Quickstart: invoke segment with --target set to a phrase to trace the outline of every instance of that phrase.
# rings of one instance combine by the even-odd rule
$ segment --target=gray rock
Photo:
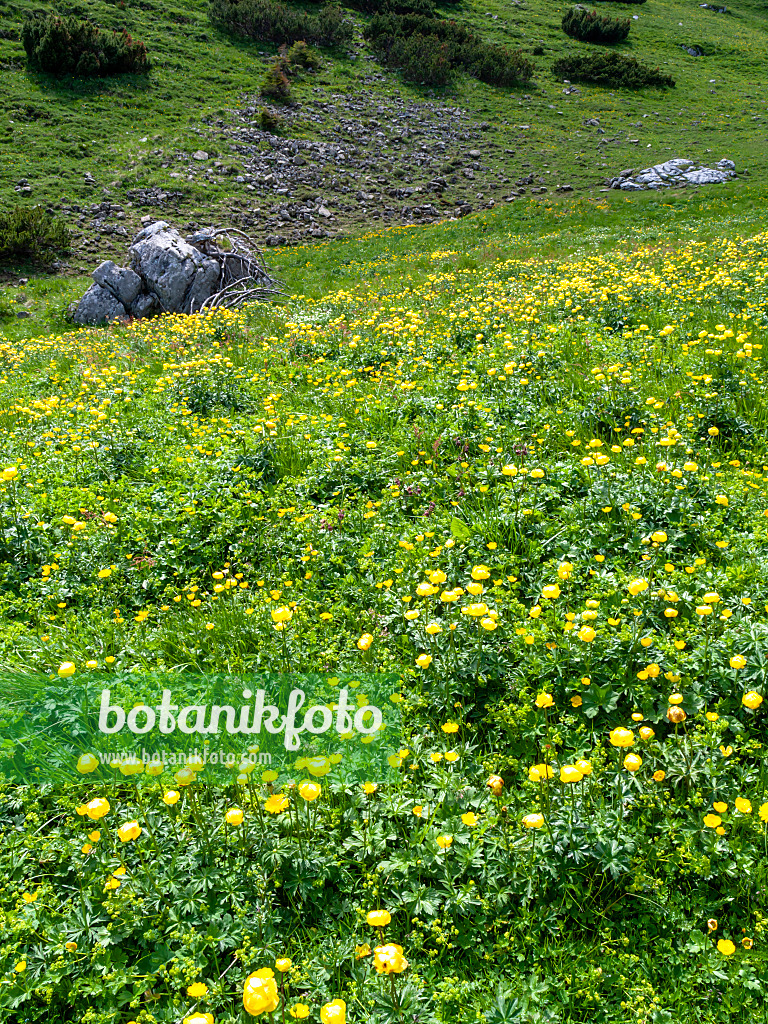
[[[220,264],[187,243],[175,229],[170,229],[165,221],[158,221],[140,231],[129,251],[131,268],[142,278],[145,290],[153,293],[158,299],[162,308],[167,311],[192,312],[199,309],[203,301],[216,291],[220,275]]]
[[[192,153],[192,158],[197,161],[205,161],[209,159],[209,154],[205,151],[199,150]]]
[[[149,317],[159,312],[159,306],[156,297],[151,293],[144,292],[138,296],[131,306],[130,311],[131,315],[136,318]]]
[[[82,324],[99,324],[126,317],[126,308],[119,300],[115,298],[111,291],[98,284],[93,284],[81,298],[73,315],[75,322]]]
[[[116,266],[113,261],[107,260],[92,272],[92,276],[95,283],[111,291],[114,296],[126,307],[130,307],[142,290],[142,280],[135,272],[129,269]]]

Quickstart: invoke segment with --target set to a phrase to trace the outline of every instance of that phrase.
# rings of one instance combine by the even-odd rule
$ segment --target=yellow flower
[[[191,998],[198,999],[203,997],[208,993],[208,988],[206,984],[202,982],[195,982],[187,988],[187,995]]]
[[[580,629],[577,635],[580,640],[587,643],[592,642],[597,634],[594,629],[587,625],[583,625]]]
[[[363,651],[367,651],[373,643],[373,636],[368,633],[364,633],[359,639],[357,643],[358,648]]]
[[[265,802],[264,807],[267,812],[273,814],[278,814],[285,810],[289,805],[289,799],[283,794],[271,794]]]
[[[65,949],[69,952],[75,952],[77,949],[77,942],[73,941],[67,941],[65,944]]]
[[[593,770],[590,761],[585,759],[580,759],[575,762],[575,766],[584,776],[591,775]]]
[[[625,769],[633,773],[639,770],[642,765],[642,759],[636,754],[631,753],[626,755],[623,762]]]
[[[561,592],[558,584],[553,584],[542,587],[542,597],[543,597],[549,600],[553,600],[559,597]]]
[[[538,813],[531,813],[522,818],[522,823],[524,827],[532,829],[538,829],[542,827],[544,823],[544,818],[542,814]]]
[[[322,791],[319,784],[306,780],[304,780],[298,784],[298,792],[303,799],[308,802],[312,802],[320,796]]]
[[[277,959],[275,963],[275,969],[282,973],[286,973],[291,968],[292,964],[292,960],[288,957],[283,957]]]
[[[580,695],[574,695],[570,701],[571,705],[575,708],[582,706],[583,700]]]
[[[58,675],[62,678],[67,678],[72,676],[76,670],[74,663],[70,662],[63,662],[58,669]]]
[[[229,825],[238,826],[243,822],[244,816],[242,809],[235,807],[230,807],[225,814],[225,820]]]
[[[403,955],[403,947],[393,944],[388,944],[376,947],[374,951],[374,966],[378,974],[398,974],[403,972],[408,968],[409,962]]]
[[[430,665],[432,661],[432,656],[428,654],[422,653],[416,659],[416,665],[423,669],[427,669]]]
[[[86,805],[86,813],[91,820],[98,820],[110,812],[110,805],[107,799],[103,798],[95,798]]]
[[[760,805],[759,812],[758,811],[761,821],[768,823],[768,801]]]
[[[26,970],[27,966],[27,962],[25,960],[21,960],[17,962],[14,969],[16,973],[22,973]]]
[[[449,721],[441,726],[442,731],[447,734],[457,733],[459,730],[459,724],[455,722]]]
[[[436,838],[436,842],[439,848],[445,850],[451,846],[453,842],[453,837],[450,835],[438,835]]]
[[[165,792],[163,799],[164,803],[171,806],[178,802],[180,798],[180,793],[175,790],[170,790]]]
[[[632,596],[636,596],[640,593],[648,588],[648,581],[642,578],[638,578],[631,581],[626,587]]]
[[[727,496],[723,495],[716,495],[715,501],[718,505],[727,506],[728,504],[728,500]]]
[[[336,999],[331,1002],[323,1006],[320,1011],[320,1017],[322,1024],[346,1024],[346,1002],[340,999]]]
[[[752,803],[747,799],[739,797],[735,799],[734,803],[737,810],[742,814],[746,815],[752,813]]]
[[[472,578],[477,581],[487,580],[491,575],[488,566],[480,565],[474,567],[471,572]]]
[[[474,812],[469,811],[461,815],[461,819],[464,824],[469,827],[473,826],[477,824],[479,820],[477,816]]]
[[[720,939],[717,944],[717,948],[720,953],[725,956],[731,956],[735,951],[736,947],[730,940]]]
[[[742,704],[751,709],[755,709],[763,702],[763,697],[755,691],[750,691],[742,696]]]
[[[546,692],[542,692],[537,697],[535,701],[536,706],[540,708],[548,708],[554,705],[552,695]]]
[[[557,572],[558,578],[563,581],[567,580],[571,576],[574,567],[572,563],[566,561],[559,566]]]
[[[720,745],[719,749],[721,753],[724,757],[729,757],[733,754],[733,749],[729,744],[728,746]]]
[[[137,821],[134,820],[123,824],[117,830],[118,837],[123,843],[137,839],[142,832],[142,830]]]
[[[502,791],[504,783],[502,778],[497,775],[490,775],[487,781],[486,785],[491,791],[494,796],[499,796]]]
[[[751,949],[754,944],[754,940],[750,937],[746,936],[742,938],[741,943],[744,949]]]
[[[666,532],[662,531],[656,531],[651,534],[651,540],[656,543],[663,543],[667,541],[667,536]]]
[[[268,968],[264,968],[249,975],[244,984],[243,1001],[244,1008],[249,1014],[256,1016],[266,1013],[272,1013],[279,1005],[280,1000],[276,983],[274,979],[274,972]]]
[[[731,657],[730,662],[730,667],[737,669],[741,669],[745,667],[746,663],[746,659],[742,655],[738,654]]]
[[[413,814],[418,817],[421,817],[423,813],[423,805],[415,805],[412,810]],[[768,803],[766,806],[768,807]]]
[[[361,788],[366,795],[371,795],[378,789],[378,784],[368,781],[363,783]]]
[[[367,912],[366,920],[367,924],[372,927],[386,927],[391,921],[391,914],[386,910],[380,909]]]
[[[288,1010],[289,1014],[296,1019],[304,1019],[310,1015],[310,1009],[307,1004],[297,1003]]]
[[[76,767],[77,771],[82,774],[89,773],[95,770],[98,766],[98,759],[91,753],[80,755]]]
[[[654,781],[659,782],[665,781],[666,774],[664,770],[658,770],[653,773],[653,777]]]
[[[727,811],[728,807],[727,803],[721,801],[717,801],[712,804],[714,809],[718,814],[722,814]]]
[[[372,951],[370,945],[367,943],[355,946],[355,959],[361,959],[371,954]]]
[[[562,765],[560,772],[560,781],[563,783],[572,783],[581,781],[583,777],[582,772],[574,765]]]
[[[634,734],[628,729],[621,727],[617,727],[610,732],[609,739],[611,745],[618,747],[628,747],[634,745]]]
[[[716,828],[722,824],[722,819],[718,815],[712,814],[708,814],[704,816],[703,821],[704,825],[709,828]]]

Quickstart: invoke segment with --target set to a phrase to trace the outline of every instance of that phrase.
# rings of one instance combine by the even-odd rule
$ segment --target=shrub
[[[262,41],[291,44],[299,40],[330,47],[341,46],[350,43],[352,36],[352,26],[339,6],[332,4],[322,7],[318,14],[308,14],[272,0],[210,0],[209,17],[232,33]]]
[[[40,206],[32,207],[17,206],[8,213],[0,215],[0,264],[7,266],[26,261],[46,265],[57,252],[64,253],[71,248],[71,235],[65,224],[49,214]]]
[[[453,68],[461,68],[474,77],[491,84],[511,85],[530,80],[535,68],[519,51],[511,52],[499,46],[488,44],[468,29],[454,21],[414,15],[396,15],[389,12],[374,16],[364,32],[366,38],[370,40],[376,56],[384,66],[398,67],[409,80],[434,84],[446,84]]]
[[[37,12],[26,17],[22,28],[21,39],[26,52],[29,66],[58,76],[73,74],[81,76],[101,76],[125,73],[147,73],[151,67],[144,43],[135,41],[125,30],[121,32],[105,31],[90,22],[75,18]]]
[[[581,41],[606,44],[611,44],[624,41],[628,36],[631,24],[629,19],[616,19],[606,15],[598,15],[596,11],[588,11],[582,7],[574,7],[565,13],[562,20],[562,29],[568,35]]]
[[[287,52],[287,61],[290,66],[296,68],[296,67],[308,70],[316,70],[323,64],[318,54],[307,45],[305,41],[301,40],[293,44]]]
[[[272,99],[280,103],[289,103],[291,99],[290,82],[286,73],[284,63],[279,59],[266,70],[260,89],[261,95]]]
[[[433,0],[345,0],[345,6],[352,8],[366,14],[392,13],[397,14],[416,14],[426,16],[434,16],[435,6]]]
[[[272,134],[280,134],[283,127],[283,119],[278,115],[265,108],[260,108],[257,117],[259,125],[263,130]]]
[[[671,76],[661,73],[658,68],[653,69],[640,63],[635,59],[610,51],[592,51],[585,53],[575,53],[559,60],[552,67],[553,73],[560,78],[565,77],[572,81],[586,81],[613,87],[639,88],[644,86],[675,87],[675,81]]]

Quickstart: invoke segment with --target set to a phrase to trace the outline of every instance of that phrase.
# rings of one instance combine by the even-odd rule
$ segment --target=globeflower
[[[265,968],[252,973],[246,980],[244,985],[243,1004],[246,1011],[254,1017],[266,1013],[271,1013],[279,1006],[279,998],[277,985],[274,979],[274,972],[269,968]]]
[[[552,585],[547,585],[542,588],[542,597],[551,600],[553,600],[559,597],[561,592],[558,584],[550,584]]]
[[[542,827],[544,823],[544,818],[542,814],[538,813],[531,813],[522,818],[522,822],[523,826],[530,829],[538,829]]]
[[[63,662],[58,669],[58,675],[62,678],[67,678],[72,676],[76,670],[74,663],[70,662]]]
[[[536,706],[542,709],[552,707],[554,703],[552,695],[546,692],[542,692],[537,697],[535,701]]]
[[[730,667],[736,669],[741,669],[745,667],[746,663],[746,659],[742,655],[738,654],[731,657],[730,662]]]
[[[429,667],[432,661],[432,656],[425,653],[421,653],[416,659],[416,665],[421,668],[425,670]]]
[[[206,984],[202,982],[195,982],[187,988],[187,995],[191,998],[198,999],[203,997],[208,993],[208,988]]]
[[[80,756],[76,766],[77,771],[82,774],[89,773],[95,770],[98,766],[98,759],[92,754],[88,753]]]
[[[404,956],[402,947],[394,943],[374,948],[374,966],[378,974],[399,974],[403,972],[408,968],[409,964],[408,960]]]
[[[275,969],[283,973],[289,971],[292,965],[292,960],[288,957],[283,957],[277,959],[275,963]]]
[[[373,643],[373,636],[369,633],[364,633],[359,639],[357,643],[357,647],[362,651],[367,651]]]
[[[729,956],[733,954],[736,948],[733,942],[729,940],[720,939],[717,944],[717,948],[720,953],[725,956]]]
[[[320,1017],[322,1024],[346,1024],[346,1002],[340,999],[336,999],[331,1002],[323,1006],[320,1011]]]
[[[386,927],[391,921],[391,914],[386,910],[382,909],[369,911],[366,916],[366,921],[369,926],[374,927]]]
[[[238,826],[242,823],[244,816],[242,809],[236,807],[232,807],[227,810],[225,814],[225,820],[227,824],[234,826]]]
[[[610,732],[609,739],[611,745],[618,747],[628,747],[634,745],[634,735],[631,730],[621,727],[617,727]]]
[[[310,1007],[306,1004],[298,1003],[291,1007],[288,1012],[294,1019],[304,1019],[310,1015]]]
[[[752,803],[747,799],[739,797],[735,799],[734,803],[737,810],[742,814],[746,815],[752,813]]]
[[[751,691],[742,695],[742,704],[753,710],[757,708],[763,702],[763,697],[755,691]]]
[[[486,785],[494,796],[500,796],[504,785],[503,779],[497,775],[492,775],[487,779]]]
[[[119,838],[123,843],[137,839],[141,833],[142,830],[137,821],[131,821],[125,823],[118,828],[117,833]]]
[[[639,770],[642,765],[642,759],[636,754],[628,754],[624,759],[623,763],[626,770],[634,773]]]
[[[321,787],[319,784],[306,780],[304,780],[298,784],[298,791],[301,797],[307,802],[311,802],[318,798],[321,794]]]
[[[596,633],[594,629],[587,625],[583,625],[580,629],[577,635],[580,640],[587,643],[591,642],[595,639]]]
[[[448,721],[441,726],[442,731],[447,734],[457,733],[459,729],[459,724],[452,721]]]
[[[648,589],[648,581],[643,578],[638,578],[631,581],[627,586],[628,591],[632,596],[636,596],[640,593]]]
[[[95,798],[85,805],[86,809],[86,813],[89,818],[93,820],[98,820],[110,812],[110,804],[106,798]]]
[[[560,772],[560,781],[563,783],[573,783],[581,781],[584,778],[582,772],[574,765],[562,765]]]

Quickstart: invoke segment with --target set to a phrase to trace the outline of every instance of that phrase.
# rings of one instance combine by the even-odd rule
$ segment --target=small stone
[[[199,161],[205,161],[209,159],[209,155],[206,151],[198,150],[193,153],[192,156],[193,159]]]

